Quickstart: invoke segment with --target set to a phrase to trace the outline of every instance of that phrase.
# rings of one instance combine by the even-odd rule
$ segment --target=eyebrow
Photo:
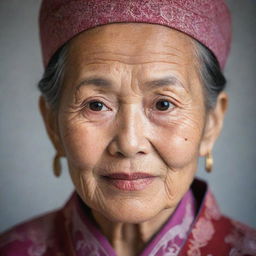
[[[168,76],[163,78],[150,81],[145,83],[147,87],[162,87],[170,85],[179,86],[185,88],[185,87],[181,81],[174,76],[170,75]]]
[[[159,79],[152,80],[145,83],[146,87],[162,87],[170,85],[179,86],[184,88],[185,89],[186,89],[182,82],[174,76],[173,75],[169,75],[169,76]],[[111,87],[112,84],[111,80],[106,79],[101,77],[96,77],[91,77],[83,80],[77,85],[76,89],[78,90],[80,87],[88,85],[93,85],[97,87]]]
[[[77,86],[77,90],[82,86],[90,85],[94,85],[100,87],[110,87],[112,83],[110,80],[99,77],[90,77],[92,78],[88,78],[81,81]]]

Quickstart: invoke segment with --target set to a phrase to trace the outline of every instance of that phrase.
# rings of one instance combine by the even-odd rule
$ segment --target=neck
[[[139,224],[121,223],[112,222],[107,219],[99,213],[94,211],[92,213],[94,218],[100,227],[102,232],[107,238],[117,254],[118,255],[127,255],[131,256],[136,255],[144,248],[146,243],[148,243],[150,239],[154,236],[167,220],[173,212],[175,210],[173,209],[162,210],[158,215],[151,219]]]

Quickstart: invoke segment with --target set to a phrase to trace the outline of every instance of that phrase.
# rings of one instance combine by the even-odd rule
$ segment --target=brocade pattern
[[[224,67],[229,51],[231,38],[231,21],[229,12],[224,0],[126,0],[44,0],[41,7],[40,18],[40,27],[41,41],[44,64],[46,66],[56,50],[76,35],[85,30],[101,25],[124,22],[132,22],[156,24],[162,25],[179,30],[187,34],[196,39],[208,47],[216,56],[222,68]]]

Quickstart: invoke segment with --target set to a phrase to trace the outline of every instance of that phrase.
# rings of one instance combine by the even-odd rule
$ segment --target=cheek
[[[175,120],[157,128],[156,133],[159,136],[154,136],[155,140],[154,141],[155,146],[159,153],[170,169],[176,170],[177,169],[182,169],[198,160],[197,159],[199,154],[199,145],[200,145],[203,127],[203,121],[201,117],[196,115],[188,117],[184,115],[180,115],[179,119]]]
[[[190,118],[184,115],[175,121],[157,128],[157,133],[159,135],[155,137],[154,145],[160,156],[167,166],[169,170],[167,171],[164,183],[164,190],[165,200],[167,207],[173,207],[178,204],[178,203],[189,188],[194,178],[195,173],[197,169],[197,162],[199,154],[199,148],[203,127],[203,122],[200,118],[200,116],[190,116]]]
[[[103,197],[101,191],[97,187],[97,181],[94,174],[94,169],[100,161],[105,148],[105,133],[106,129],[96,129],[90,125],[84,123],[76,120],[64,122],[63,121],[60,129],[62,141],[65,150],[66,156],[68,163],[70,175],[77,192],[84,201],[91,207],[95,205],[102,205],[102,202],[104,202]]]
[[[64,122],[60,129],[62,142],[64,147],[67,158],[70,164],[77,169],[84,170],[89,169],[93,169],[93,168],[99,160],[104,150],[105,146],[105,129],[95,129],[95,127],[74,121],[77,123],[71,122]]]

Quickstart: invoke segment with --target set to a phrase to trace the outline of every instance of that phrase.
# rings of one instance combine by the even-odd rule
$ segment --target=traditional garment
[[[230,14],[224,0],[153,0],[55,0],[43,0],[40,12],[40,34],[44,66],[46,67],[54,53],[65,43],[81,32],[94,27],[114,23],[125,23],[129,22],[154,24],[163,25],[180,31],[196,39],[210,49],[217,58],[222,69],[226,62],[230,47],[231,39],[231,19]]]
[[[174,213],[147,245],[139,255],[144,256],[223,256],[227,255],[232,256],[238,256],[242,255],[251,256],[256,255],[256,231],[247,226],[223,216],[221,214],[213,196],[204,182],[195,180],[191,188],[182,199]],[[85,256],[89,255],[96,256],[112,256],[116,255],[111,245],[101,232],[97,225],[93,219],[89,208],[85,206],[76,193],[74,193],[66,205],[60,210],[47,214],[20,225],[3,234],[0,239],[0,256]]]

